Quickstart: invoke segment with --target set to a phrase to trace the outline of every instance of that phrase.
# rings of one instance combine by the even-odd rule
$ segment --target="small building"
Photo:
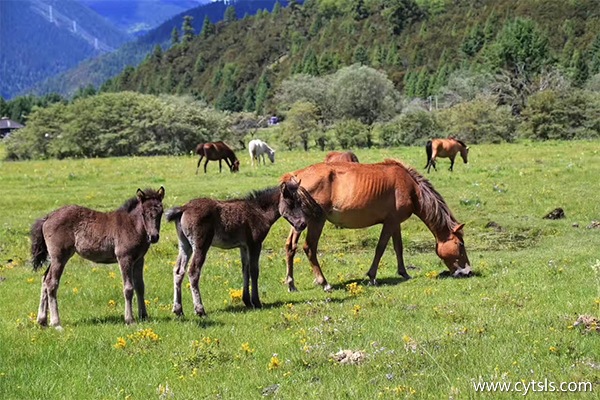
[[[0,120],[0,139],[9,136],[12,131],[25,127],[23,125],[17,122],[11,120],[7,117],[2,117]]]

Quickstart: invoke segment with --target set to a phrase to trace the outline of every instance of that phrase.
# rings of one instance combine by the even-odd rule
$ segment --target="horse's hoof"
[[[206,317],[207,315],[203,306],[200,306],[195,308],[195,314],[198,316],[202,317]]]
[[[183,316],[183,310],[181,305],[174,305],[172,309],[172,311],[175,315],[179,316]]]
[[[333,289],[331,285],[327,283],[323,286],[323,290],[328,293],[333,291]]]
[[[413,278],[409,275],[409,274],[405,272],[406,273],[399,273],[399,275],[403,277],[405,280],[409,280]]]
[[[289,292],[296,292],[298,291],[294,284],[289,284],[288,289]]]
[[[253,307],[257,309],[261,309],[262,307],[262,303],[259,301],[255,302],[253,302]]]
[[[369,281],[369,285],[372,286],[378,286],[378,284],[375,278],[370,278]]]

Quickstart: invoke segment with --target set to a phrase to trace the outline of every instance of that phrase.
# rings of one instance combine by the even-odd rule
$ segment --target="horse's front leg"
[[[133,279],[134,273],[134,263],[131,257],[119,257],[118,261],[120,266],[123,283],[123,291],[125,302],[125,307],[124,316],[126,324],[131,324],[135,322],[133,316],[132,306],[132,302],[134,291]]]
[[[392,233],[392,238],[397,260],[397,270],[398,274],[402,276],[406,279],[411,279],[410,275],[407,273],[404,262],[403,257],[403,248],[401,232],[401,226],[399,225],[397,230],[396,228]]]
[[[325,219],[320,220],[310,220],[307,227],[307,231],[306,240],[304,246],[304,251],[307,256],[312,267],[315,278],[315,283],[321,285],[325,291],[331,291],[332,289],[326,280],[322,272],[317,256],[318,243],[325,223]]]
[[[259,298],[259,288],[258,284],[259,272],[259,262],[262,245],[259,243],[249,248],[249,258],[250,256],[249,265],[249,269],[252,289],[251,304],[254,308],[263,308]]]
[[[195,174],[196,172],[196,176],[198,174],[198,170],[200,166],[201,162],[203,158],[202,154],[199,158],[197,165],[197,168]]]
[[[192,249],[187,239],[180,231],[179,225],[177,228],[179,237],[179,253],[173,271],[174,293],[173,307],[172,312],[178,316],[183,316],[181,285],[185,276],[186,269]]]
[[[240,247],[240,253],[242,266],[243,282],[243,290],[242,299],[244,303],[248,308],[252,307],[252,302],[250,296],[250,256],[249,249],[244,245]]]
[[[300,236],[300,232],[298,232],[292,227],[289,235],[286,241],[285,247],[286,255],[286,265],[287,267],[285,283],[288,285],[288,290],[291,292],[297,291],[294,282],[293,273],[294,257],[296,253],[297,249],[297,244]]]
[[[132,268],[132,273],[133,285],[137,299],[138,307],[138,316],[140,320],[144,320],[148,318],[148,316],[145,301],[145,288],[143,276],[144,264],[144,258],[142,257],[135,262]]]
[[[206,175],[207,171],[207,165],[209,161],[209,160],[207,157],[204,164],[204,172]]]
[[[452,172],[453,171],[453,167],[455,159],[455,156],[451,156],[450,159],[451,162],[449,170]]]
[[[371,266],[366,275],[369,277],[371,285],[377,285],[376,278],[379,263],[382,256],[386,248],[390,238],[394,230],[394,226],[398,224],[397,222],[384,222],[382,230],[377,244],[374,258],[372,262]]]

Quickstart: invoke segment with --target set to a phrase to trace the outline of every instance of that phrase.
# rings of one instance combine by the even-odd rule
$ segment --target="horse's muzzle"
[[[303,221],[299,223],[294,225],[294,229],[298,232],[302,232],[307,227],[307,223]]]
[[[150,243],[154,244],[158,242],[159,240],[159,234],[154,234],[156,235],[150,235],[148,236]]]
[[[465,266],[467,267],[461,269],[461,268],[456,269],[452,275],[454,276],[452,277],[468,277],[473,275],[470,265]]]

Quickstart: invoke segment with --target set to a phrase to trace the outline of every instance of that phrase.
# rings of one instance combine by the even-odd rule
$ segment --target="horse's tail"
[[[31,247],[32,263],[34,271],[37,271],[44,263],[48,257],[48,251],[46,242],[43,233],[43,226],[47,219],[47,217],[45,217],[35,221],[31,228],[30,234],[31,240]]]
[[[428,140],[427,144],[426,142],[426,147],[427,163],[425,167],[426,168],[429,166],[433,151],[432,148],[432,140]]]
[[[183,207],[174,207],[170,209],[169,209],[165,212],[165,216],[168,222],[179,222],[181,218],[184,211]]]

